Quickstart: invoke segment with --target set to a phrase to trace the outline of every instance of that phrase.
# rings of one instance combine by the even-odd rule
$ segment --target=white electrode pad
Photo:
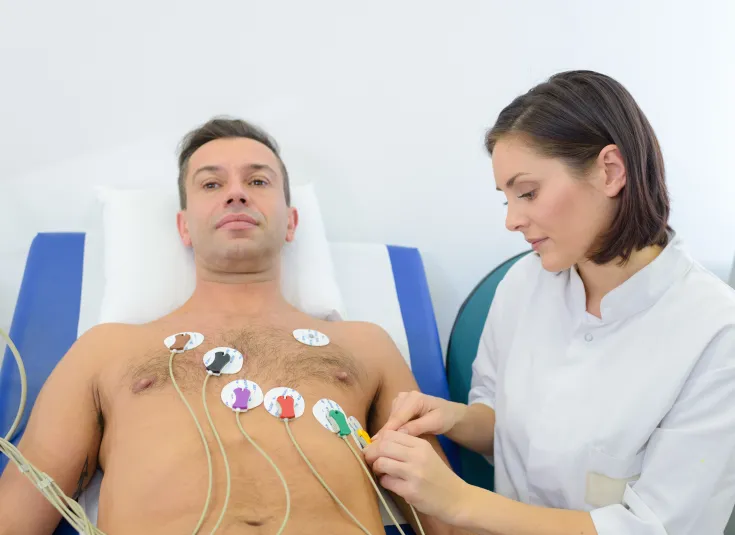
[[[286,387],[276,387],[267,392],[264,399],[264,405],[267,411],[272,415],[281,419],[281,413],[282,403],[286,403],[286,410],[293,409],[293,418],[297,418],[303,415],[305,408],[305,402],[302,396],[296,390]]]
[[[243,411],[252,409],[257,407],[263,403],[264,397],[262,390],[256,383],[243,379],[239,379],[229,383],[222,389],[221,396],[222,402],[231,409]]]
[[[169,350],[179,353],[196,348],[204,341],[204,337],[202,334],[195,332],[182,332],[170,336],[165,339],[164,343]]]
[[[347,418],[347,422],[351,430],[356,434],[358,430],[363,429],[362,425],[360,423],[354,416],[351,416]]]
[[[226,347],[217,347],[207,352],[203,357],[203,361],[208,370],[213,369],[218,374],[233,374],[237,373],[242,369],[244,359],[242,354],[235,349]],[[222,365],[223,362],[227,364]]]
[[[298,329],[293,331],[294,338],[303,344],[316,347],[326,346],[331,342],[328,336],[318,331],[309,329]]]
[[[334,427],[329,417],[329,412],[332,410],[337,410],[344,413],[343,409],[335,401],[325,398],[319,400],[313,407],[312,412],[315,417],[323,427],[329,431],[336,433],[340,430]]]

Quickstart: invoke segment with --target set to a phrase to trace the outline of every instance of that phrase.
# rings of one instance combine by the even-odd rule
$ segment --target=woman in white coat
[[[516,262],[497,289],[476,355],[468,406],[416,393],[402,393],[394,402],[391,416],[365,455],[384,487],[398,494],[419,509],[473,533],[500,535],[711,535],[723,532],[735,502],[735,292],[692,259],[668,224],[669,206],[662,156],[654,131],[630,94],[618,82],[597,72],[579,71],[558,74],[516,99],[502,111],[486,138],[498,190],[507,196],[507,229],[522,233],[535,252]],[[495,493],[471,486],[455,476],[420,435],[444,434],[457,443],[491,458],[495,469]],[[691,177],[710,187],[704,177]]]

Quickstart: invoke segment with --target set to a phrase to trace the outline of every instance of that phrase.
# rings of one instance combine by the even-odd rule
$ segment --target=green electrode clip
[[[331,419],[338,428],[338,432],[341,437],[350,435],[352,431],[347,423],[345,415],[340,411],[335,409],[330,411],[329,415]]]

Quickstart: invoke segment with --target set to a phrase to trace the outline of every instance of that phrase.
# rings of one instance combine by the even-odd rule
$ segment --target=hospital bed
[[[39,233],[31,244],[10,332],[25,362],[28,376],[28,397],[25,415],[13,443],[17,444],[24,430],[30,410],[42,385],[54,367],[78,336],[97,322],[103,285],[101,245],[92,235],[83,233]],[[422,391],[448,399],[449,392],[432,304],[419,251],[413,248],[377,244],[331,243],[337,282],[343,298],[345,319],[367,321],[379,324],[390,334],[412,370]],[[0,431],[8,430],[15,417],[20,396],[19,376],[12,354],[7,349],[0,371]],[[101,475],[99,471],[80,500],[91,520],[96,520],[96,502]],[[456,446],[444,437],[438,437],[453,469],[459,473],[460,463]],[[63,535],[75,533],[63,520],[54,534]],[[387,534],[397,533],[383,509],[382,512]],[[399,517],[407,533],[413,533],[404,519]],[[8,459],[1,457],[0,470],[5,467]]]

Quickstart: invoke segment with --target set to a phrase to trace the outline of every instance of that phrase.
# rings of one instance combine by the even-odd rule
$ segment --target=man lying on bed
[[[286,303],[278,285],[281,247],[294,238],[299,215],[290,205],[288,175],[272,139],[246,122],[217,119],[190,133],[181,145],[179,183],[181,209],[177,222],[183,244],[193,248],[196,266],[196,289],[188,302],[170,314],[146,325],[102,324],[88,331],[77,341],[50,376],[38,398],[19,448],[28,460],[53,477],[67,495],[78,496],[99,466],[104,473],[99,502],[98,528],[111,535],[179,535],[191,533],[199,519],[207,496],[208,472],[203,444],[192,418],[169,379],[169,355],[163,340],[178,332],[197,332],[205,335],[202,345],[174,356],[174,376],[204,429],[213,458],[214,484],[211,506],[199,533],[210,534],[225,501],[225,466],[202,406],[201,390],[206,373],[202,359],[205,352],[216,347],[233,347],[246,356],[240,373],[210,377],[207,387],[208,407],[227,452],[232,476],[231,498],[218,534],[276,534],[285,514],[285,494],[277,474],[242,436],[233,413],[219,398],[224,385],[240,377],[256,382],[264,392],[279,386],[295,387],[307,402],[306,413],[290,425],[303,451],[343,503],[372,534],[384,533],[375,491],[346,445],[319,425],[310,410],[320,398],[334,399],[372,434],[387,421],[393,400],[400,391],[418,389],[414,378],[388,335],[379,326],[363,323],[318,321]],[[270,454],[286,478],[291,494],[291,514],[285,533],[302,535],[362,533],[358,527],[336,504],[312,474],[288,438],[284,424],[261,407],[240,416],[247,432]],[[61,516],[11,463],[0,479],[0,535],[51,534]],[[311,347],[294,339],[293,330],[316,329],[331,338],[327,347]],[[421,514],[422,524],[428,534],[451,533],[451,529]],[[405,518],[414,520],[399,499]]]

